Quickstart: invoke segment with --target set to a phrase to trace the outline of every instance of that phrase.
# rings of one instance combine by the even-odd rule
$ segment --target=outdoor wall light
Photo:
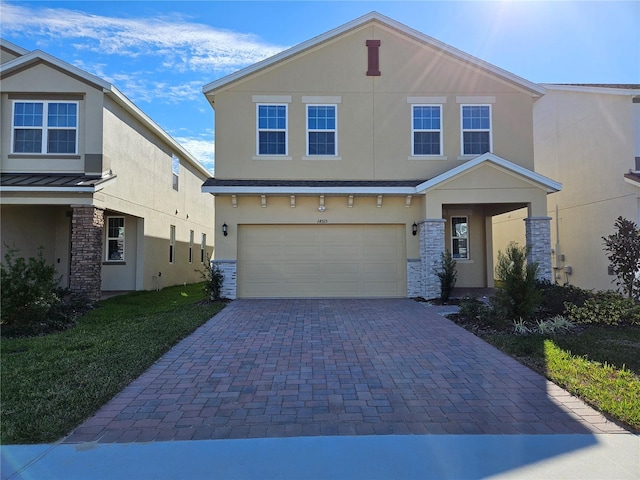
[[[225,237],[228,235],[228,227],[226,223],[223,223],[222,228],[222,232]]]
[[[415,236],[417,235],[418,227],[417,223],[414,222],[412,228],[412,232],[413,236]]]

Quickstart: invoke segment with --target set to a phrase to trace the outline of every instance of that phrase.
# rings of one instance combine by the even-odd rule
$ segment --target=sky
[[[371,12],[376,11],[410,27],[530,81],[541,83],[595,83],[640,84],[640,1],[479,1],[227,1],[22,1],[0,0],[0,35],[5,39],[28,50],[40,49],[111,83],[212,172],[215,160],[214,112],[201,92],[204,85]]]

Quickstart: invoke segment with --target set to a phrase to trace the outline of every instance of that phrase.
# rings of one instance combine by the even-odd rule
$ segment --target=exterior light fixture
[[[417,235],[418,227],[417,223],[415,222],[414,221],[412,228],[412,232],[413,236],[415,236]]]
[[[228,227],[226,223],[223,223],[222,228],[222,232],[225,237],[228,235]]]

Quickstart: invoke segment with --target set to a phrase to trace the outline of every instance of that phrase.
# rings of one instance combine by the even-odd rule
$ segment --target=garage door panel
[[[403,225],[240,225],[238,231],[238,297],[319,297],[406,296],[406,280],[405,229]]]

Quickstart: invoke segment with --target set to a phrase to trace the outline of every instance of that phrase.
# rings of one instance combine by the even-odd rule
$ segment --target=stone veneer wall
[[[70,289],[72,293],[86,297],[92,302],[98,301],[101,296],[101,275],[103,244],[104,211],[91,206],[72,206],[73,210],[72,223],[71,248]]]
[[[221,292],[221,297],[228,299],[236,299],[237,293],[237,285],[236,281],[237,263],[235,260],[212,260],[212,264],[220,269],[223,275],[223,282]]]
[[[407,297],[411,298],[418,297],[422,297],[421,282],[421,263],[420,259],[407,259]]]
[[[528,262],[538,262],[538,278],[553,281],[552,272],[551,245],[551,235],[550,231],[551,217],[529,217],[524,219],[525,223],[526,237],[526,245],[529,251],[527,258]]]
[[[439,297],[440,293],[440,285],[439,280],[435,272],[439,267],[441,259],[441,255],[445,250],[445,219],[427,219],[420,223],[420,232],[421,286],[422,296],[426,299]]]

